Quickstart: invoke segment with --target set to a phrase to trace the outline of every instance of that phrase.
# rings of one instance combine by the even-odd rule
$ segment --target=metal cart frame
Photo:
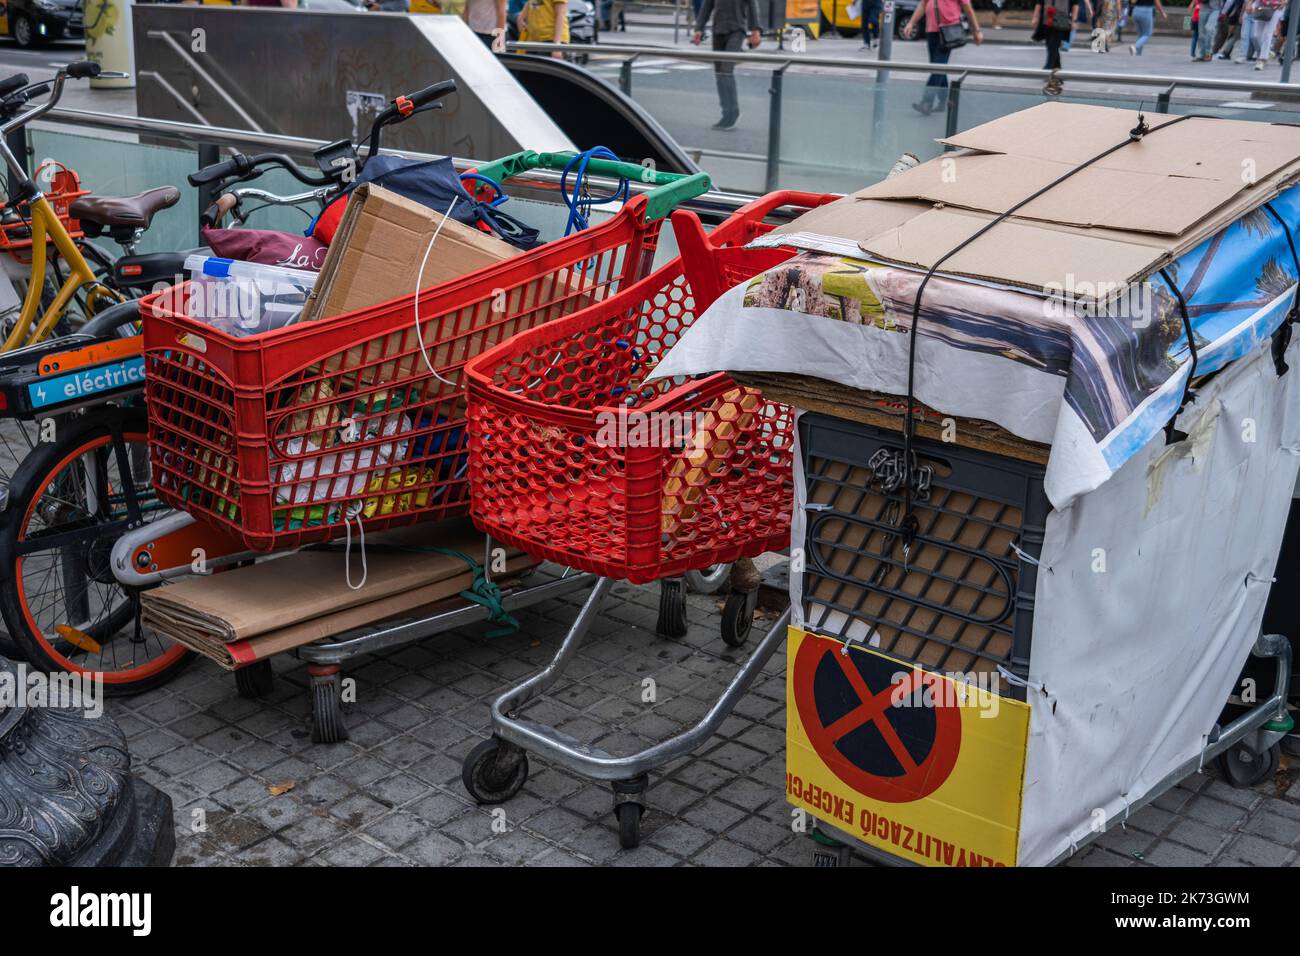
[[[497,698],[491,709],[493,736],[476,747],[464,761],[463,780],[471,795],[481,803],[500,803],[510,798],[522,787],[528,775],[527,752],[538,754],[547,760],[595,780],[613,783],[614,812],[618,822],[620,843],[625,849],[638,846],[649,772],[696,750],[717,730],[785,639],[790,613],[788,607],[760,641],[703,718],[688,729],[641,752],[618,757],[574,739],[555,728],[518,716],[518,711],[555,684],[581,646],[601,604],[615,582],[608,578],[599,578],[548,666]]]

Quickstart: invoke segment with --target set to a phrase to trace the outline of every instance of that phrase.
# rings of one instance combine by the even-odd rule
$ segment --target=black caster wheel
[[[270,659],[259,661],[235,671],[235,683],[239,696],[245,698],[259,698],[269,695],[273,689],[274,679]]]
[[[687,634],[687,619],[685,599],[685,584],[681,578],[666,578],[660,581],[660,594],[659,615],[655,631],[663,637],[672,638],[681,638]]]
[[[815,829],[811,833],[812,850],[811,855],[811,864],[814,868],[831,867],[846,867],[850,865],[851,852],[849,847]]]
[[[727,598],[722,615],[721,632],[722,639],[729,647],[739,648],[745,644],[752,626],[754,612],[757,605],[757,591],[746,593],[732,593]]]
[[[618,822],[619,838],[620,846],[624,849],[633,849],[639,846],[641,837],[640,828],[644,808],[641,804],[633,802],[623,802],[615,806],[615,812]]]
[[[341,710],[341,678],[339,668],[328,668],[318,672],[308,667],[312,685],[312,742],[329,744],[345,741],[349,737]]]
[[[529,767],[526,753],[519,747],[506,743],[498,738],[493,737],[478,744],[466,757],[462,769],[462,781],[468,793],[480,804],[495,804],[509,800],[522,788],[529,774]]]
[[[1280,762],[1280,746],[1276,743],[1261,754],[1257,754],[1243,744],[1237,744],[1218,757],[1218,765],[1226,780],[1234,787],[1243,789],[1250,788],[1270,778],[1276,771]]]

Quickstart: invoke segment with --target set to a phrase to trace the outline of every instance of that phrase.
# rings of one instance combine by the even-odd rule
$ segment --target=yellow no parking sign
[[[974,685],[916,667],[855,644],[846,651],[843,642],[790,628],[787,673],[787,799],[845,833],[903,859],[933,866],[1009,866],[1016,862],[1030,707]]]

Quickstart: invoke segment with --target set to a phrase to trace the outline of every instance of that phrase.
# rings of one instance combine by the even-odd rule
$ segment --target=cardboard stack
[[[346,554],[342,548],[307,550],[210,576],[194,576],[141,594],[144,623],[231,671],[320,639],[396,617],[420,616],[466,605],[459,593],[473,586],[473,571],[457,556],[412,548],[427,548],[432,538],[444,550],[479,555],[483,539],[466,520],[441,526],[435,539],[425,528],[407,528],[378,535],[366,541],[367,580],[356,591],[347,586]],[[498,583],[511,581],[538,562],[513,549],[507,553],[505,572],[492,575]],[[353,546],[352,575],[360,578],[360,546]]]

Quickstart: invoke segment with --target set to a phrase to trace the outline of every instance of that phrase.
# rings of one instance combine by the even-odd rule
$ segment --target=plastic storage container
[[[914,440],[914,511],[921,527],[906,557],[896,524],[904,506],[901,484],[902,434],[865,424],[808,412],[800,418],[799,433],[806,490],[805,573],[802,580],[802,616],[807,630],[844,641],[856,640],[879,651],[935,671],[992,674],[1000,694],[1024,700],[1024,686],[1008,682],[999,667],[1024,680],[1028,675],[1037,566],[1050,506],[1043,489],[1044,466],[957,445],[918,438]]]
[[[674,212],[673,229],[682,255],[632,287],[556,323],[521,334],[467,366],[469,381],[470,484],[473,518],[482,530],[531,554],[604,576],[640,583],[784,547],[788,543],[793,435],[791,411],[721,373],[683,381],[647,379],[661,358],[720,292],[791,255],[791,250],[765,250],[739,257],[745,268],[734,268],[730,251],[768,230],[763,217],[783,205],[817,206],[838,197],[798,193],[774,193],[743,208],[706,236],[693,213]]]
[[[284,327],[298,319],[316,282],[317,273],[211,256],[191,255],[185,259],[185,269],[191,279],[184,293],[186,315],[226,334],[238,337],[258,334]]]
[[[467,510],[465,399],[460,370],[465,362],[514,334],[574,312],[642,277],[652,262],[663,217],[677,203],[708,190],[708,176],[652,173],[636,165],[592,160],[590,173],[653,180],[657,188],[632,198],[608,221],[438,286],[376,306],[251,337],[231,336],[191,318],[163,293],[142,300],[152,478],[160,500],[239,537],[253,550],[268,551],[343,536],[346,521],[363,521],[367,531],[458,516]],[[525,152],[481,167],[479,171],[497,183],[536,166],[562,169],[572,156]]]

